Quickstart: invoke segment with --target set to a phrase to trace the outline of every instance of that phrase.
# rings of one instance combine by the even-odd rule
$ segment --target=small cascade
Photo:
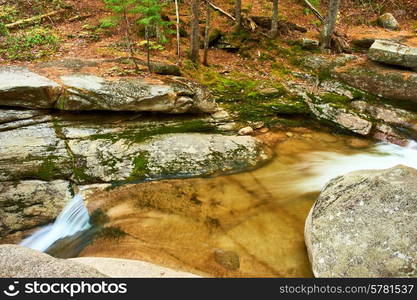
[[[79,232],[87,230],[91,227],[89,214],[84,204],[84,200],[81,194],[76,194],[70,202],[66,206],[57,218],[55,222],[42,228],[21,242],[21,245],[33,249],[44,252],[57,241],[63,238],[71,236]]]
[[[332,152],[313,152],[308,154],[303,158],[303,162],[296,165],[295,167],[306,176],[299,181],[294,183],[293,188],[305,192],[312,192],[319,191],[323,188],[325,184],[333,178],[355,171],[371,169],[384,169],[391,168],[397,165],[405,165],[417,169],[417,143],[411,140],[405,148],[394,144],[378,144],[371,148],[370,151],[351,155]]]

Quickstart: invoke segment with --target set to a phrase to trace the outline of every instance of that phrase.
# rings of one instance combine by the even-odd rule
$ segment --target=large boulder
[[[61,278],[101,278],[107,277],[92,267],[69,260],[57,259],[43,253],[23,247],[15,245],[0,245],[0,278],[7,278]]]
[[[398,22],[394,16],[390,13],[386,13],[378,17],[377,22],[380,26],[386,29],[393,30],[399,30],[400,28],[400,26]]]
[[[311,210],[305,225],[305,239],[313,271],[316,277],[417,277],[417,200],[417,170],[403,166],[398,166],[390,169],[357,171],[331,180],[324,188],[315,204]]]
[[[68,181],[60,180],[46,182],[37,180],[25,180],[27,181],[0,182],[0,237],[13,232],[29,229],[52,222],[62,210],[68,201],[72,198],[71,191],[71,185]]]
[[[333,124],[342,129],[350,131],[364,136],[368,135],[371,131],[373,125],[371,121],[366,118],[366,116],[346,108],[333,105],[330,103],[319,103],[311,101],[308,102],[312,113],[320,120],[328,121]]]
[[[92,139],[77,139],[69,140],[68,144],[77,162],[77,180],[81,182],[107,182],[140,179],[152,179],[176,177],[186,177],[210,175],[221,173],[230,173],[249,168],[253,168],[269,159],[271,154],[262,143],[251,137],[245,136],[226,136],[218,134],[184,133],[168,134],[155,136],[142,141],[135,141],[134,138],[120,137],[108,135],[96,136]]]
[[[417,73],[410,71],[393,69],[388,67],[371,62],[363,62],[356,64],[351,64],[343,67],[337,68],[332,71],[332,74],[342,81],[351,86],[359,89],[371,94],[388,99],[411,101],[415,103],[417,102]]]
[[[63,83],[65,88],[56,105],[57,109],[74,111],[91,110],[132,111],[148,111],[168,113],[182,113],[189,112],[210,113],[214,112],[218,109],[206,89],[196,83],[192,83],[181,78],[169,80],[169,83],[161,82],[156,83],[134,78],[114,80],[110,80],[91,75],[74,74],[60,77]]]
[[[0,106],[12,106],[30,108],[50,108],[54,106],[60,91],[60,85],[53,81],[47,78],[30,71],[26,68],[20,67],[0,67]]]
[[[390,41],[384,40],[376,40],[369,49],[368,53],[368,57],[372,60],[378,62],[404,67],[413,68],[417,68],[417,48],[404,45]]]

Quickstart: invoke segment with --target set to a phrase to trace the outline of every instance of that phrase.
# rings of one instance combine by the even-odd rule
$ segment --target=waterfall
[[[76,194],[59,215],[54,223],[46,226],[37,231],[29,237],[23,240],[20,245],[44,252],[57,241],[62,238],[74,235],[75,233],[87,230],[92,226],[89,224],[90,218],[88,212],[84,204],[83,198],[81,194]]]
[[[400,164],[417,169],[417,143],[411,140],[405,148],[394,144],[377,144],[368,151],[351,155],[332,152],[314,152],[306,154],[303,158],[301,163],[297,164],[295,168],[304,175],[303,178],[294,184],[293,188],[305,192],[309,192],[320,191],[328,181],[336,177],[350,172],[369,169],[384,169],[391,168]]]

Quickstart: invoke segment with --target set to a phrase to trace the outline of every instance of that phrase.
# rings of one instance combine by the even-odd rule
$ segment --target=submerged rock
[[[305,226],[305,239],[315,277],[417,277],[417,221],[415,217],[417,213],[417,190],[416,186],[417,178],[417,170],[403,166],[398,166],[393,168],[384,170],[367,170],[354,172],[331,180],[322,191],[316,203],[311,210]]]
[[[123,111],[147,111],[169,113],[183,113],[188,112],[211,113],[216,111],[217,107],[204,87],[181,78],[169,80],[168,84],[163,82],[159,83],[151,83],[142,79],[128,78],[130,79],[109,80],[92,75],[74,74],[60,77],[63,83],[65,88],[63,93],[57,102],[56,106],[58,109],[75,111],[80,110],[100,110]]]
[[[82,264],[73,261],[53,258],[52,256],[27,248],[15,245],[0,245],[0,265],[2,266],[0,270],[0,278],[22,278],[26,277],[31,278],[82,278],[100,278],[107,277],[92,267]]]
[[[0,67],[0,106],[10,106],[30,108],[50,108],[54,106],[61,89],[57,83],[47,78],[30,71],[26,68],[20,67]]]
[[[24,230],[47,224],[54,220],[72,197],[71,192],[71,184],[67,181],[62,180],[48,181],[50,182],[35,180],[26,180],[22,181],[16,181],[0,182],[0,237],[12,232]]]
[[[370,48],[368,52],[368,56],[371,60],[397,66],[412,68],[417,68],[417,48],[404,45],[390,41],[384,40],[376,40]]]

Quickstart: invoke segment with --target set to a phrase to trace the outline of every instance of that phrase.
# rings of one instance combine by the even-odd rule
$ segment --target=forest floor
[[[63,13],[45,19],[33,25],[11,29],[8,37],[0,37],[0,64],[30,64],[34,62],[64,58],[91,59],[113,59],[127,56],[124,26],[109,26],[108,21],[113,14],[105,7],[102,0],[79,1],[73,0],[12,0],[0,6],[0,23],[6,24],[64,8]],[[271,40],[254,32],[246,34],[241,40],[241,50],[236,53],[230,53],[223,50],[212,48],[209,52],[209,64],[218,72],[223,73],[233,71],[264,79],[281,75],[285,70],[273,72],[273,64],[292,68],[287,64],[288,57],[279,57],[274,50],[281,48],[292,51],[294,41],[302,37],[318,38],[320,25],[316,17],[306,8],[301,0],[281,0],[280,5],[280,18],[293,22],[307,29],[306,33],[291,31],[279,36],[276,40]],[[371,21],[377,17],[382,8],[358,4],[353,0],[344,2],[340,15],[338,28],[342,32],[351,35],[362,32],[371,25]],[[190,66],[187,59],[189,23],[190,19],[189,0],[185,0],[180,5],[180,19],[185,33],[181,40],[181,65],[185,69]],[[170,34],[167,43],[152,51],[152,60],[177,63],[175,34]],[[265,0],[242,0],[243,15],[270,16],[273,2]],[[417,22],[411,18],[414,12],[411,8],[406,11],[397,4],[392,7],[393,12],[399,20],[404,30],[417,30]],[[212,32],[219,30],[224,33],[233,33],[233,21],[216,11],[212,16]],[[109,66],[101,71],[107,75],[129,75],[132,66],[120,65]],[[135,27],[134,39],[136,51],[136,56],[141,59],[146,59],[145,47],[139,44],[144,38],[140,33],[140,28]],[[215,0],[213,2],[224,10],[233,13],[233,1]],[[175,21],[174,4],[164,7],[164,13],[171,21]],[[324,1],[314,0],[315,3],[324,16],[326,9]],[[205,11],[201,5],[201,26],[203,31]]]
[[[259,109],[259,102],[242,107],[242,101],[233,101],[233,93],[246,97],[254,99],[260,96],[259,91],[274,88],[279,93],[283,88],[281,83],[291,80],[298,80],[294,73],[305,71],[305,65],[299,62],[306,56],[320,54],[318,49],[309,50],[301,47],[299,41],[303,38],[318,39],[321,25],[317,18],[304,4],[302,0],[281,0],[279,18],[303,27],[303,32],[295,30],[283,30],[276,39],[269,38],[267,29],[260,33],[260,26],[253,31],[247,30],[236,31],[232,20],[217,11],[213,11],[210,31],[212,36],[218,31],[239,49],[235,51],[227,51],[214,47],[209,48],[209,66],[196,66],[187,59],[187,52],[189,47],[190,17],[190,0],[180,1],[181,47],[181,59],[176,55],[175,10],[174,2],[164,7],[163,14],[173,22],[171,26],[172,32],[167,34],[168,41],[163,44],[154,44],[156,49],[152,50],[152,60],[179,65],[183,76],[194,79],[208,86],[211,90],[225,98],[226,106],[237,112],[247,120],[263,120],[263,114],[268,116],[275,113],[269,107]],[[124,24],[114,25],[113,14],[104,4],[102,0],[79,1],[75,0],[11,0],[0,6],[0,65],[22,65],[33,67],[45,62],[64,59],[77,60],[92,60],[99,61],[98,66],[85,69],[88,73],[108,77],[134,76],[150,77],[145,65],[141,65],[139,74],[135,72],[134,64],[129,59]],[[346,36],[348,40],[369,36],[378,37],[401,36],[413,37],[409,41],[417,46],[417,22],[415,18],[417,14],[417,5],[413,1],[401,0],[395,2],[390,0],[384,1],[386,7],[366,5],[365,1],[349,0],[343,2],[338,22],[338,31]],[[264,0],[242,0],[242,12],[244,16],[257,16],[270,17],[272,9],[272,1]],[[382,12],[392,12],[401,24],[402,31],[391,32],[376,26],[374,21]],[[135,50],[135,58],[146,61],[143,29],[135,24],[131,37]],[[8,34],[1,35],[2,25],[48,13],[54,11],[60,11],[56,15],[45,18],[35,23],[10,29]],[[214,0],[211,2],[233,15],[233,1]],[[205,21],[204,4],[200,8],[200,30],[203,37]],[[326,10],[326,1],[310,0],[325,15]],[[59,68],[47,69],[49,75],[59,75]],[[334,59],[335,55],[328,53],[323,56],[329,60]],[[401,6],[402,1],[407,3],[407,10]]]

